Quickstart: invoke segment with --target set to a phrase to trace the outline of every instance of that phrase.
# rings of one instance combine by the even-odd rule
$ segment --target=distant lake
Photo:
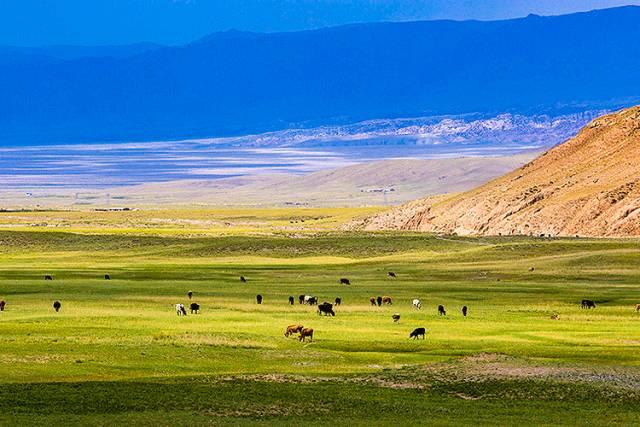
[[[466,144],[418,145],[388,144],[372,141],[368,144],[348,145],[327,143],[325,147],[312,146],[300,147],[261,147],[239,148],[221,144],[209,143],[205,141],[194,141],[134,143],[27,147],[0,147],[0,189],[41,188],[100,188],[185,179],[213,179],[254,174],[275,173],[288,173],[301,174],[360,163],[395,158],[427,158],[473,156],[491,156],[506,155],[541,148],[535,145],[524,145]]]

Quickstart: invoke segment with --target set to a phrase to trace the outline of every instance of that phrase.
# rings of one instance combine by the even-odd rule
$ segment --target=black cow
[[[192,303],[191,302],[190,307],[191,314],[198,314],[198,313],[200,309],[200,305],[196,303]]]
[[[298,300],[299,304],[303,304],[304,302],[305,295],[299,295]]]
[[[340,284],[349,285],[351,284],[349,279],[347,278],[341,278],[340,280]]]
[[[396,313],[392,315],[392,318],[394,322],[395,323],[399,322],[400,318],[400,314]]]
[[[191,300],[193,296],[193,291],[188,291],[187,296],[189,297],[187,298]]]
[[[420,337],[421,335],[424,340],[425,338],[426,331],[424,327],[414,329],[410,334],[409,337],[414,339],[418,339],[419,335]]]
[[[295,300],[293,296],[289,296],[288,299],[288,301],[290,305],[294,305]]]
[[[333,305],[327,302],[323,302],[322,304],[318,305],[318,314],[321,315],[321,314],[335,316],[335,313],[333,309]]]
[[[242,283],[246,283],[246,280],[244,276],[240,276],[240,280]]]
[[[466,305],[462,307],[462,313],[465,318],[467,315],[468,309]]]
[[[262,295],[258,294],[256,297],[256,300],[257,304],[262,304],[263,299]]]
[[[378,296],[376,299],[377,305],[380,306],[382,305],[383,299],[381,296]]]
[[[389,273],[388,271],[388,276],[392,278],[396,278],[397,277],[395,273],[390,271]]]
[[[109,280],[111,279],[109,274],[105,274],[104,277],[105,280]]]
[[[4,300],[0,300],[0,312],[4,311],[6,303]]]
[[[58,300],[54,301],[53,306],[54,310],[58,313],[61,308],[61,304]]]
[[[586,309],[596,308],[595,302],[591,300],[589,300],[583,299],[581,303],[581,308]]]
[[[336,306],[340,306],[341,304],[341,299],[340,297],[336,297],[334,302]]]
[[[306,301],[307,304],[310,305],[317,305],[318,303],[318,298],[314,296],[310,296]]]
[[[438,308],[438,315],[445,316],[446,314],[446,313],[445,309],[443,305],[439,305]]]
[[[44,278],[44,280],[53,280],[53,276],[49,275],[45,275]]]

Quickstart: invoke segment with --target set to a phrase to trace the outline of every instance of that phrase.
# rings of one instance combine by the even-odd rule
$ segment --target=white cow
[[[421,301],[418,299],[413,299],[412,303],[414,308],[415,308],[419,310],[421,309]]]
[[[178,316],[185,315],[186,317],[187,313],[186,310],[183,304],[179,303],[180,304],[176,304],[175,309],[176,307],[176,312]]]

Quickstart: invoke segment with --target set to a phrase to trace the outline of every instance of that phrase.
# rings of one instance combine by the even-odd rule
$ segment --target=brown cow
[[[640,312],[640,304],[636,304],[635,308],[636,312]]]
[[[287,337],[296,333],[301,333],[304,328],[303,325],[300,325],[295,324],[287,326],[284,336]]]
[[[312,328],[305,328],[300,331],[299,341],[303,342],[305,341],[305,337],[309,337],[310,341],[312,341],[313,337],[313,332],[314,332]]]
[[[383,296],[382,299],[382,304],[392,305],[392,301],[391,297],[387,296]]]
[[[0,312],[4,311],[6,303],[4,300],[0,300]]]
[[[370,299],[370,303],[372,306],[376,306],[376,299],[375,297],[371,297]]]

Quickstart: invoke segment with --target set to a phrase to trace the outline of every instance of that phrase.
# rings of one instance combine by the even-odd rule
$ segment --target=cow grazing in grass
[[[286,330],[284,334],[285,337],[288,337],[294,334],[299,333],[304,329],[303,325],[295,324],[287,326]]]
[[[300,331],[299,340],[302,342],[304,342],[306,337],[308,337],[311,342],[313,338],[313,336],[314,330],[311,328],[305,328]]]
[[[349,285],[351,284],[349,279],[347,278],[341,278],[340,280],[340,284]]]
[[[256,300],[257,304],[262,304],[263,300],[262,294],[261,296],[259,293],[256,297]]]
[[[339,306],[340,306],[342,301],[340,297],[336,297],[334,301],[334,305]]]
[[[187,314],[186,310],[183,304],[179,303],[175,305],[176,313],[178,316],[182,316],[182,315],[186,316]]]
[[[382,297],[380,296],[379,295],[376,299],[377,305],[380,306],[382,305]]]
[[[438,315],[443,316],[447,315],[445,309],[443,305],[439,305],[438,308]]]
[[[388,296],[383,296],[382,299],[382,304],[391,305],[392,305],[392,298]]]
[[[3,300],[0,300],[0,312],[4,311],[6,304],[7,303]]]
[[[240,280],[242,283],[246,283],[246,280],[244,276],[240,276]]]
[[[581,308],[586,309],[596,308],[594,301],[585,299],[581,301]]]
[[[290,305],[294,305],[295,301],[294,297],[293,296],[289,296],[288,299],[288,301]]]
[[[189,300],[191,300],[193,296],[193,291],[188,291],[187,294]]]
[[[421,335],[424,340],[425,338],[426,331],[424,327],[419,327],[421,328],[417,328],[412,331],[409,336],[410,338],[417,339],[418,339]]]
[[[200,309],[200,305],[199,304],[194,302],[190,304],[190,308],[191,314],[198,314]]]
[[[396,278],[397,277],[395,273],[390,271],[389,273],[388,271],[388,276],[392,278]]]
[[[420,310],[421,308],[421,301],[418,299],[413,299],[412,304],[414,308]]]
[[[552,313],[550,317],[552,321],[553,320],[559,320],[559,316],[558,313]]]
[[[400,314],[396,313],[395,312],[392,316],[393,321],[394,323],[398,323],[400,319]]]
[[[327,302],[323,302],[322,304],[318,305],[318,315],[324,314],[325,316],[328,315],[335,316],[335,313],[333,309],[333,305],[332,304]]]
[[[462,307],[462,313],[465,318],[467,315],[468,309],[466,305]]]
[[[111,279],[109,274],[105,274],[104,277],[105,280],[109,280]]]
[[[53,280],[53,276],[49,275],[45,275],[44,278],[44,280]]]
[[[636,304],[635,308],[636,312],[640,312],[640,304]]]
[[[308,295],[307,294],[304,298],[304,303],[310,305],[317,305],[318,303],[318,298],[314,296]]]
[[[298,300],[299,304],[303,304],[304,303],[305,295],[299,295]]]
[[[376,306],[376,299],[375,297],[371,297],[370,299],[370,303],[372,306]]]
[[[61,304],[58,300],[54,301],[53,306],[54,310],[58,313],[61,308]]]

